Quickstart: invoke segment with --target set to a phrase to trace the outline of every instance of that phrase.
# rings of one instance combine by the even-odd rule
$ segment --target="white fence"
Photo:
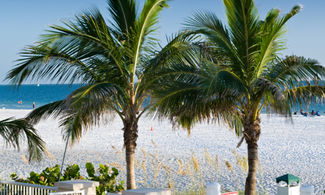
[[[39,185],[24,183],[9,181],[0,181],[0,195],[48,195],[52,192],[53,192],[57,191],[57,187],[54,187]]]
[[[85,193],[82,189],[82,191],[74,191],[60,192],[53,192],[48,195],[85,195]]]

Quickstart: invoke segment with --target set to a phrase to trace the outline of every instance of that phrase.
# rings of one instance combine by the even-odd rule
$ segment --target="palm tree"
[[[31,124],[30,125],[26,119],[20,119],[6,118],[8,119],[1,120],[0,123],[0,136],[5,140],[6,144],[15,148],[20,149],[20,143],[22,138],[25,137],[27,140],[28,149],[29,157],[29,161],[37,160],[41,160],[42,154],[44,152],[45,148],[45,144],[43,140],[38,136],[36,131]]]
[[[35,124],[42,118],[51,116],[60,118],[60,126],[64,127],[65,138],[70,135],[72,142],[78,140],[84,132],[94,125],[98,125],[103,117],[118,115],[123,122],[125,153],[127,168],[127,189],[136,189],[134,168],[136,144],[138,133],[138,120],[150,106],[142,106],[150,92],[151,83],[149,81],[155,66],[163,65],[168,56],[179,54],[174,51],[183,46],[177,43],[182,39],[182,34],[176,36],[163,48],[158,47],[157,41],[152,35],[157,30],[156,25],[159,13],[167,4],[166,0],[146,0],[140,13],[138,12],[135,0],[107,0],[110,17],[107,22],[100,12],[95,9],[76,16],[75,20],[64,22],[64,26],[54,25],[42,38],[38,44],[29,47],[21,53],[22,57],[16,67],[10,71],[7,77],[13,83],[18,85],[26,80],[51,79],[59,82],[82,83],[81,87],[73,92],[65,99],[45,105],[34,110],[29,114],[28,119]]]
[[[253,0],[224,0],[228,25],[224,25],[213,13],[205,12],[198,12],[186,22],[187,29],[196,34],[204,35],[204,41],[192,44],[197,52],[195,60],[186,60],[182,63],[177,62],[161,69],[159,75],[164,75],[156,81],[157,86],[154,90],[153,97],[157,100],[154,111],[158,111],[159,115],[163,117],[169,117],[171,121],[189,129],[195,122],[207,120],[212,118],[228,124],[230,128],[235,129],[236,133],[242,137],[239,145],[245,140],[247,144],[248,160],[249,167],[245,187],[245,195],[251,195],[256,193],[256,170],[258,162],[258,141],[261,133],[260,120],[260,114],[263,108],[267,111],[281,114],[290,117],[292,107],[301,103],[315,101],[325,97],[324,88],[322,81],[325,77],[325,69],[317,61],[301,57],[291,56],[281,60],[277,55],[284,47],[282,36],[285,32],[284,25],[289,19],[300,11],[301,6],[296,6],[287,14],[281,17],[278,9],[271,9],[264,20],[260,20]]]

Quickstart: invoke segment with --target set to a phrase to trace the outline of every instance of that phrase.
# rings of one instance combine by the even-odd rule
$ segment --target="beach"
[[[153,119],[148,115],[139,120],[139,134],[137,145],[136,179],[138,186],[166,187],[171,186],[181,191],[203,183],[218,181],[224,190],[243,190],[246,176],[244,169],[237,160],[246,156],[246,146],[244,142],[238,150],[236,147],[240,139],[225,126],[214,123],[204,123],[195,125],[189,136],[187,131],[173,128],[169,121]],[[325,116],[313,117],[293,116],[292,121],[281,116],[261,114],[261,121],[262,132],[259,143],[259,154],[260,166],[257,176],[257,184],[259,191],[269,194],[276,194],[275,178],[288,173],[301,177],[302,185],[314,185],[316,195],[321,193],[325,188]],[[121,172],[121,179],[125,179],[123,142],[122,121],[116,116],[115,119],[99,127],[95,127],[85,133],[80,141],[68,149],[65,166],[73,163],[79,164],[84,174],[84,163],[93,162],[96,166],[100,163],[115,165]],[[15,172],[20,176],[27,177],[30,171],[38,172],[46,167],[61,163],[65,144],[62,140],[61,132],[57,120],[50,118],[40,122],[35,127],[46,143],[47,150],[50,154],[39,163],[28,164],[24,160],[25,148],[23,143],[20,153],[8,147],[0,140],[1,149],[0,158],[0,179],[8,180],[11,173]],[[0,119],[11,117],[23,117],[31,110],[0,109]]]

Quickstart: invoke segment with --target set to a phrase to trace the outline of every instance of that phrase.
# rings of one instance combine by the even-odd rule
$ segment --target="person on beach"
[[[311,116],[315,116],[316,114],[316,113],[313,109],[311,112]]]
[[[308,116],[308,112],[304,112],[302,108],[300,111],[301,115],[306,116]]]
[[[33,104],[33,109],[35,109],[36,105],[34,101]]]
[[[315,115],[318,116],[320,116],[319,111],[316,111]]]

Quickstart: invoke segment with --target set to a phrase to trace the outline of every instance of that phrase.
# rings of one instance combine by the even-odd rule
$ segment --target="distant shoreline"
[[[34,109],[30,108],[32,109],[21,109],[7,108],[9,109],[5,108],[0,108],[0,114],[1,112],[1,111],[5,111],[14,112],[15,115],[17,111],[28,112],[30,112]],[[307,115],[309,116],[304,116],[299,113],[295,115],[293,114],[292,113],[291,117],[296,117],[311,118],[323,118],[325,115],[322,111],[320,114],[322,115],[318,116],[313,116]],[[286,117],[282,115],[275,113],[261,113],[261,116],[268,117],[268,116],[273,117],[279,117],[286,118],[290,118],[290,117]],[[0,119],[1,121],[1,117]]]
[[[17,110],[22,111],[31,111],[34,109],[19,109],[7,108],[9,109],[5,108],[0,108],[0,110],[13,111],[19,111]]]

